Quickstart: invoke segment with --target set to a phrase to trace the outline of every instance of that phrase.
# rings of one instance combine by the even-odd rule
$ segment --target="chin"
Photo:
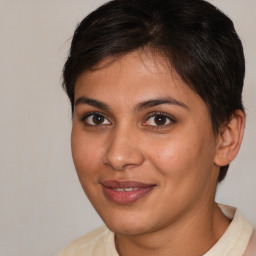
[[[108,225],[107,223],[106,223],[109,229],[116,234],[122,235],[125,236],[135,236],[142,235],[149,232],[148,230],[148,226],[147,228],[141,225],[136,225],[136,223],[132,223],[132,225],[128,225],[116,224],[118,223]]]
[[[101,217],[109,229],[113,232],[117,234],[129,236],[133,236],[140,235],[150,232],[152,228],[149,224],[151,224],[152,218],[151,218],[144,213],[135,213],[127,212],[125,214],[124,212],[114,215],[113,213],[111,219],[109,216],[104,218],[104,216]]]

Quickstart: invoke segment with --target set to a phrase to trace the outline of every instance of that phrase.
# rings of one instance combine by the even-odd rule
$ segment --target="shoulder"
[[[59,256],[78,256],[82,255],[87,256],[93,255],[94,256],[101,255],[99,256],[104,256],[103,251],[105,254],[106,250],[107,249],[111,249],[109,248],[112,242],[114,246],[114,236],[112,232],[108,230],[106,226],[103,226],[79,238],[72,242],[63,249],[58,255]]]
[[[229,226],[222,236],[217,242],[204,256],[218,256],[216,255],[225,256],[255,256],[255,250],[254,243],[255,241],[253,236],[254,228],[252,224],[245,218],[239,210],[233,207],[228,206],[219,204],[219,206],[225,216],[231,220],[231,222]]]
[[[248,246],[244,254],[244,256],[252,256],[256,255],[256,232],[254,229],[254,232],[251,237],[249,241]]]

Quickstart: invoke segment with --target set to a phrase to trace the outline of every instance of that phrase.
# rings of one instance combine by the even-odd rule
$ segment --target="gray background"
[[[1,114],[0,127],[0,256],[41,256],[54,255],[67,243],[85,233],[101,225],[101,221],[85,197],[75,173],[71,157],[70,146],[71,112],[68,100],[61,88],[61,71],[70,43],[70,39],[77,23],[89,12],[105,1],[102,0],[0,0],[0,110]],[[256,53],[255,49],[256,41],[256,0],[211,0],[232,18],[244,44],[247,63],[247,69],[244,94],[244,100],[247,110],[247,120],[246,133],[243,145],[237,159],[233,162],[228,176],[223,184],[218,188],[217,201],[239,207],[244,214],[256,225],[256,174],[255,169],[256,147],[256,86]]]

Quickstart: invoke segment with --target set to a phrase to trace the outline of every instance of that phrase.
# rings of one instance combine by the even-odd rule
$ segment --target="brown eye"
[[[159,115],[158,115],[154,117],[154,123],[157,125],[162,126],[160,125],[165,125],[168,120],[167,121],[167,117]]]
[[[112,123],[103,115],[95,113],[96,114],[92,114],[88,115],[84,118],[82,120],[85,124],[93,126],[108,125]]]
[[[153,115],[146,120],[143,125],[150,126],[166,126],[176,121],[172,118],[166,115],[162,114],[156,114],[154,115]]]
[[[94,116],[93,114],[92,120],[95,125],[99,125],[103,123],[105,118],[105,117],[101,115],[95,114]]]

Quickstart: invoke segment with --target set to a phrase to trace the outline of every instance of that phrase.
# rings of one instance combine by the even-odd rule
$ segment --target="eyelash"
[[[146,121],[144,121],[142,125],[145,126],[147,126],[159,129],[164,128],[172,123],[176,123],[176,122],[175,118],[165,113],[159,112],[154,112],[147,115]],[[87,113],[80,118],[80,121],[86,125],[87,126],[100,126],[111,125],[111,123],[106,116],[99,112],[89,112],[91,113]],[[160,117],[164,118],[170,122],[168,124],[150,125],[144,124],[147,122],[152,118],[157,118],[155,117]],[[106,119],[109,123],[110,124],[99,123],[101,124],[89,124],[88,122],[88,118],[97,116],[105,118],[104,119],[104,123]]]
[[[156,125],[158,124],[154,125],[146,125],[144,126],[148,126],[159,129],[162,129],[174,123],[176,123],[176,119],[174,117],[162,112],[156,112],[148,114],[148,116],[146,120],[146,121],[143,122],[143,124],[151,119],[151,118],[162,117],[169,121],[169,123],[168,124]]]
[[[91,113],[87,113],[80,118],[80,121],[86,125],[87,126],[95,126],[110,125],[108,124],[88,124],[90,123],[86,122],[86,118],[87,119],[90,117],[94,118],[92,117],[99,115],[97,116],[102,117],[106,120],[111,124],[111,123],[106,117],[106,116],[101,113],[97,112],[89,112]]]

